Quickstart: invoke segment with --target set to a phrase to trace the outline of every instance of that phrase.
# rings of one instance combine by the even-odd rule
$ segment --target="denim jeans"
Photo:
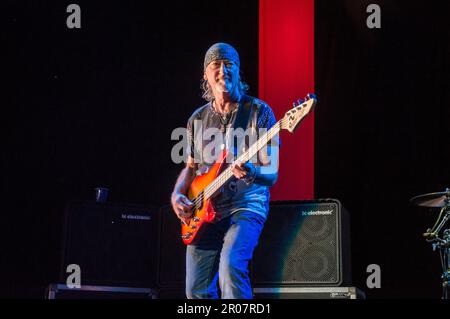
[[[239,211],[216,223],[205,223],[202,227],[191,245],[187,246],[186,259],[186,294],[189,299],[201,299],[205,298],[214,299],[219,298],[219,286],[222,299],[252,299],[252,294],[248,266],[256,246],[265,221],[264,217],[249,211]]]

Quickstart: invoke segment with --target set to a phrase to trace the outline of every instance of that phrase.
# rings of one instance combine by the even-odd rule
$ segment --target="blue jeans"
[[[223,299],[252,299],[252,290],[249,277],[248,264],[252,257],[254,249],[257,245],[259,237],[264,225],[265,218],[255,213],[247,211],[239,211],[216,223],[204,223],[192,244],[187,247],[186,260],[186,294],[189,299],[201,299],[205,298],[214,299],[219,297],[218,284]]]

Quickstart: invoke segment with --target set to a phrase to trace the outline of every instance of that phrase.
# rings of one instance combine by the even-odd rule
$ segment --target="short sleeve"
[[[260,109],[258,113],[257,126],[257,128],[263,128],[270,129],[274,124],[275,126],[276,120],[274,114],[271,108],[267,105],[263,104]]]
[[[257,129],[264,129],[268,131],[271,128],[276,124],[276,119],[274,114],[272,110],[268,105],[263,102],[262,103],[257,114]],[[275,138],[277,140],[275,145],[281,146],[281,142],[278,134]],[[269,147],[270,145],[274,145],[274,141],[273,139],[268,143]]]

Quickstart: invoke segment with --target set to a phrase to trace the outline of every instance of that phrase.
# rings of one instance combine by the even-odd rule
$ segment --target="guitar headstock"
[[[313,109],[317,101],[315,94],[308,94],[303,101],[298,99],[297,103],[294,103],[294,107],[286,113],[284,117],[281,121],[281,128],[287,130],[292,133],[298,126],[305,116],[310,113]]]

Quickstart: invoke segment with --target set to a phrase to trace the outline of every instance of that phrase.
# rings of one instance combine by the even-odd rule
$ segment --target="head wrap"
[[[208,50],[205,55],[204,64],[204,70],[206,70],[206,67],[212,62],[216,60],[228,60],[234,62],[240,68],[240,61],[238,53],[232,46],[226,43],[216,43],[211,46]]]

